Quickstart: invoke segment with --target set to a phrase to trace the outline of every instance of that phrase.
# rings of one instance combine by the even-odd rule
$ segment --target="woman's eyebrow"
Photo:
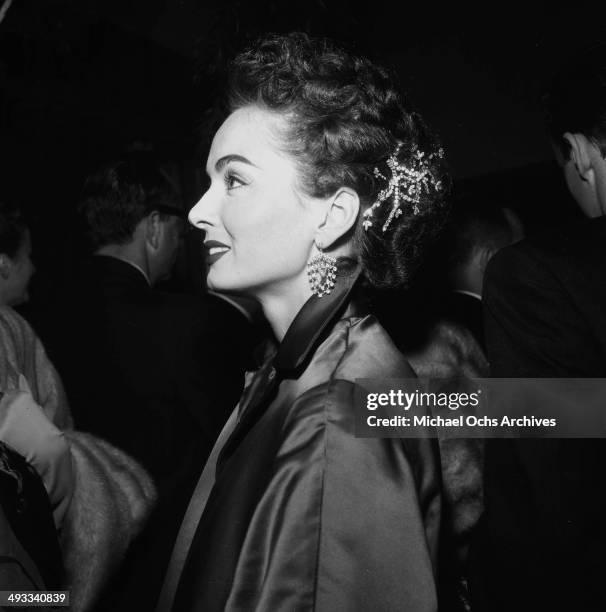
[[[235,161],[247,164],[257,168],[257,166],[249,160],[243,156],[236,154],[229,154],[222,157],[216,162],[215,167],[215,171],[219,172],[226,164],[230,162]]]

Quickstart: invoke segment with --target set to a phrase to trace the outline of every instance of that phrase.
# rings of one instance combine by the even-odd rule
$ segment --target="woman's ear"
[[[357,221],[360,208],[360,202],[359,197],[355,190],[344,187],[336,192],[327,202],[328,207],[325,218],[318,228],[317,237],[317,242],[323,245],[323,248],[328,248],[348,233]]]
[[[590,147],[594,146],[583,134],[566,132],[563,135],[564,140],[570,145],[570,158],[564,163],[572,163],[580,180],[584,182],[594,183],[595,179],[593,166],[592,164]]]

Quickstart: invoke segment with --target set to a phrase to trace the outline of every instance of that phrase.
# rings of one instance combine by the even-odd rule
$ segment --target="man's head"
[[[606,214],[606,44],[603,43],[577,57],[558,73],[545,97],[548,126],[558,161],[563,168],[567,184],[573,196],[587,217],[601,216]]]
[[[454,208],[444,236],[449,281],[453,289],[465,290],[481,295],[484,275],[488,262],[499,250],[523,237],[523,231],[520,219],[511,209],[492,206],[485,201],[461,202]]]
[[[96,252],[113,255],[135,263],[144,270],[152,284],[169,276],[176,259],[184,214],[181,210],[176,192],[167,176],[154,161],[144,154],[129,156],[104,166],[87,178],[79,208],[85,219],[91,241]]]

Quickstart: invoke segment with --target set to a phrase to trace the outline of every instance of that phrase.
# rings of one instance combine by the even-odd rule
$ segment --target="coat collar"
[[[90,270],[94,271],[103,278],[114,283],[118,283],[146,291],[150,291],[151,287],[146,276],[140,268],[131,263],[110,255],[100,254],[94,254],[89,262]]]
[[[239,404],[239,420],[226,443],[220,452],[217,462],[217,470],[220,470],[234,450],[254,425],[276,396],[280,382],[285,378],[298,376],[306,365],[316,347],[329,332],[335,320],[345,309],[361,272],[361,268],[357,267],[349,273],[342,275],[332,293],[319,299],[315,294],[304,305],[291,324],[274,357],[269,359],[255,374],[244,391]]]

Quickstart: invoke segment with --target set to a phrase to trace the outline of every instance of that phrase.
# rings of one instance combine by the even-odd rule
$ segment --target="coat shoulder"
[[[361,318],[351,319],[343,321],[341,330],[336,329],[342,338],[340,349],[336,353],[336,360],[332,378],[354,382],[358,379],[365,378],[415,378],[415,374],[408,361],[397,348],[388,334],[373,315],[369,315]]]
[[[350,394],[355,387],[357,379],[417,378],[408,362],[395,346],[387,333],[372,314],[364,317],[356,317],[344,318],[336,324],[328,338],[321,343],[303,373],[296,379],[288,380],[289,397],[298,398],[311,392],[312,397],[322,396],[329,392],[340,397],[345,389],[349,389]]]

